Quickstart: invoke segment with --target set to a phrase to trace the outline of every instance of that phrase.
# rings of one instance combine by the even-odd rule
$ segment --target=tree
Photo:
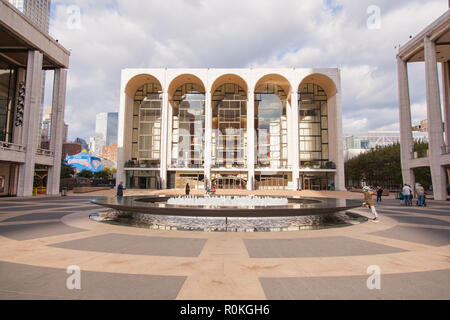
[[[61,167],[60,179],[67,179],[72,177],[74,173],[75,173],[73,168],[71,166],[63,164],[62,162]]]
[[[79,173],[78,172],[78,177],[86,178],[90,179],[93,178],[94,174],[90,171],[88,170],[84,170]]]
[[[403,183],[401,165],[401,158],[400,143],[388,146],[375,148],[350,160],[345,163],[346,179],[347,186],[358,185],[360,181],[365,181],[368,185],[377,186],[401,186]],[[416,176],[416,180],[426,186],[431,185],[431,177],[429,173],[429,168],[420,168],[415,170]],[[428,144],[421,141],[415,142],[415,150],[418,151],[428,149]]]
[[[104,168],[103,170],[94,174],[94,178],[104,180],[112,180],[113,178],[113,173],[114,173],[112,169],[108,168]]]

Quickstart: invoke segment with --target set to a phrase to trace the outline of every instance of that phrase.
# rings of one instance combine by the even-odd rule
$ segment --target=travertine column
[[[289,154],[292,160],[291,164],[292,168],[294,189],[298,190],[300,158],[299,151],[299,110],[298,95],[297,91],[293,89],[291,96],[291,108],[290,113],[291,120],[288,119],[288,125],[290,125],[292,129],[288,131],[290,136],[288,138],[291,144],[287,147],[293,151],[291,153],[289,150]]]
[[[166,190],[167,186],[167,167],[168,161],[167,157],[168,151],[167,153],[169,143],[168,138],[168,124],[169,118],[168,114],[169,106],[168,92],[166,88],[163,93],[162,109],[161,126],[161,144],[160,153],[161,151],[160,158],[160,168],[161,188]]]
[[[212,151],[212,105],[211,92],[208,86],[208,89],[206,93],[205,106],[205,139],[204,156],[205,166],[204,164],[205,176],[205,189],[207,182],[211,187],[211,173]]]
[[[444,119],[445,127],[444,125],[445,133],[445,145],[449,146],[450,144],[450,70],[449,61],[442,63],[442,76],[443,92],[444,114]]]
[[[426,35],[424,40],[425,54],[426,87],[427,97],[427,103],[428,125],[430,158],[431,172],[433,184],[433,191],[435,200],[446,200],[446,172],[441,165],[442,148],[444,144],[440,96],[435,43]]]
[[[410,163],[412,156],[414,145],[412,133],[410,100],[407,65],[406,61],[404,61],[399,57],[397,57],[398,73],[399,99],[399,110],[400,130],[401,152],[401,158],[403,182],[412,186],[415,184],[415,179],[413,171],[410,168]]]
[[[335,96],[336,116],[336,133],[337,140],[335,148],[337,149],[336,160],[336,169],[337,171],[335,177],[335,189],[338,191],[346,191],[345,184],[345,172],[344,159],[343,132],[342,109],[342,103],[340,90],[340,86],[337,91]]]
[[[255,123],[255,101],[254,91],[250,90],[248,93],[247,118],[247,132],[248,148],[247,157],[248,177],[247,190],[253,190],[253,187],[255,179],[255,154],[257,146],[255,143],[255,138],[256,134],[254,125]]]
[[[33,186],[35,167],[35,161],[37,148],[36,139],[39,132],[39,116],[42,92],[42,81],[43,73],[42,69],[43,59],[43,55],[38,51],[29,51],[28,56],[26,76],[26,85],[24,118],[22,136],[22,145],[26,147],[25,156],[25,163],[20,165],[19,174],[19,178],[17,196],[22,197],[32,196],[33,192]]]
[[[65,106],[67,75],[67,70],[63,69],[57,69],[54,74],[53,97],[52,105],[50,149],[53,153],[54,158],[53,165],[49,170],[47,185],[47,194],[52,195],[58,195],[60,190],[60,175],[62,155],[63,137]]]

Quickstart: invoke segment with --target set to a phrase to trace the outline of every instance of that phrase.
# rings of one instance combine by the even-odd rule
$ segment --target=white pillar
[[[409,86],[408,79],[407,62],[402,60],[400,57],[397,57],[398,75],[399,97],[399,110],[400,130],[401,152],[401,159],[403,182],[412,186],[415,184],[415,179],[413,171],[410,168],[410,162],[412,158],[412,154],[414,149],[414,143],[412,133]]]
[[[26,85],[24,117],[22,136],[22,145],[26,147],[25,156],[25,163],[20,165],[17,197],[23,197],[32,196],[33,192],[33,186],[35,167],[35,162],[37,147],[36,138],[39,132],[39,117],[42,93],[42,81],[43,73],[42,69],[43,59],[43,55],[38,51],[29,51],[28,56],[26,76]]]
[[[291,106],[290,115],[291,121],[288,121],[288,125],[291,125],[291,130],[288,130],[289,136],[290,146],[288,146],[293,152],[289,151],[290,158],[292,159],[291,162],[292,169],[294,190],[298,190],[299,184],[299,169],[300,165],[299,144],[299,113],[298,92],[293,87],[293,91],[291,95]]]
[[[336,133],[336,147],[337,151],[336,158],[336,169],[337,171],[335,177],[335,187],[336,191],[346,191],[345,184],[345,176],[344,153],[343,128],[342,111],[342,102],[341,95],[340,91],[337,91],[335,96],[336,116],[336,127],[335,125],[336,130],[335,135]],[[337,90],[341,90],[340,84]],[[339,84],[341,83],[339,74]]]
[[[205,189],[207,182],[211,187],[211,175],[212,153],[212,103],[211,92],[208,83],[208,88],[206,93],[205,102],[205,141],[204,154],[204,158],[205,166],[204,164],[205,184]]]
[[[255,121],[255,102],[254,89],[248,91],[247,117],[247,134],[248,146],[247,159],[248,177],[247,190],[253,190],[253,186],[255,181],[255,154],[257,146],[255,143],[255,139],[256,133],[254,125]]]
[[[63,69],[57,69],[54,74],[53,97],[52,105],[50,149],[53,153],[53,166],[49,170],[47,185],[47,194],[52,195],[59,195],[60,183],[60,175],[62,155],[63,135],[66,91],[67,75],[67,70]]]
[[[450,68],[449,61],[442,63],[442,68],[443,90],[443,99],[444,107],[445,139],[445,145],[449,146],[450,144]]]
[[[428,125],[429,140],[430,162],[433,185],[433,191],[435,200],[446,200],[447,196],[446,191],[446,172],[441,165],[442,147],[444,146],[443,131],[440,96],[435,43],[426,35],[424,40],[425,54],[426,87],[427,97],[427,103]]]
[[[168,93],[166,88],[163,93],[162,109],[161,126],[161,131],[160,164],[160,168],[161,188],[166,190],[167,186],[167,165],[168,161],[167,157],[168,151],[167,153],[169,143],[168,136],[168,127],[169,115],[168,117],[169,104]]]

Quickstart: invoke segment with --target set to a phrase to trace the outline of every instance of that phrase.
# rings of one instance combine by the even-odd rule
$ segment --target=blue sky
[[[277,1],[265,0],[146,0],[71,0],[65,1],[52,1],[51,35],[72,52],[70,64],[66,110],[66,121],[69,125],[69,139],[80,137],[87,139],[93,135],[96,113],[119,111],[120,69],[138,67],[148,68],[169,67],[259,67],[339,67],[342,71],[344,132],[361,132],[371,130],[398,130],[396,55],[395,45],[407,43],[410,35],[415,35],[449,9],[447,0],[352,1],[348,0],[281,0]],[[409,65],[413,123],[426,117],[424,70],[423,63]],[[381,28],[369,29],[366,24],[371,15],[366,12],[371,4],[380,8]],[[73,28],[73,12],[69,8],[79,8],[79,28]]]

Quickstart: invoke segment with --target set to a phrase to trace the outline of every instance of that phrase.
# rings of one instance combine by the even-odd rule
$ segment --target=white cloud
[[[367,14],[366,9],[373,1],[334,0],[330,1],[303,1],[281,0],[277,1],[243,0],[206,1],[202,0],[100,0],[94,1],[82,0],[62,1],[53,1],[53,15],[51,33],[66,47],[72,49],[67,101],[69,106],[66,119],[70,126],[70,138],[80,137],[87,138],[93,133],[96,112],[118,111],[119,101],[120,69],[124,68],[145,67],[243,67],[251,66],[290,67],[340,67],[342,71],[343,91],[344,131],[348,131],[347,124],[366,131],[398,123],[396,78],[395,45],[405,42],[448,9],[447,0],[405,0],[397,1],[379,0],[382,22],[380,30],[368,30],[366,26]],[[412,67],[411,78],[412,86],[420,89],[412,91],[411,100],[415,104],[424,102],[424,74]],[[81,9],[81,29],[69,30],[67,26],[68,14],[66,10],[68,5],[78,5]]]

